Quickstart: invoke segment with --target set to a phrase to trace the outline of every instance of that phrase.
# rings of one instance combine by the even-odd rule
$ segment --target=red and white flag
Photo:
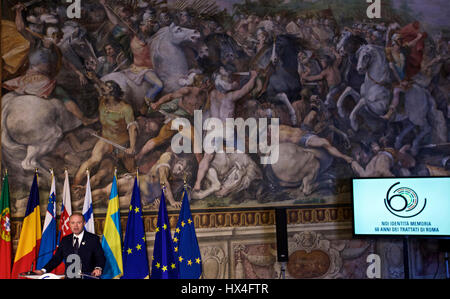
[[[61,209],[60,217],[59,230],[59,234],[57,242],[59,247],[62,238],[72,233],[72,232],[69,226],[69,218],[72,213],[71,198],[70,191],[69,178],[67,168],[65,171],[65,178],[62,196],[63,198]],[[64,274],[66,268],[63,261],[55,270],[55,274]]]
[[[59,236],[58,245],[61,240],[64,237],[72,233],[72,232],[69,226],[69,218],[72,214],[71,199],[68,172],[69,171],[65,170],[65,178],[62,197],[63,195],[63,200],[61,208],[60,220],[59,229]]]

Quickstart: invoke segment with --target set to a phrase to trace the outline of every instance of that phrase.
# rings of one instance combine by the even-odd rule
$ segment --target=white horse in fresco
[[[45,169],[41,163],[40,159],[53,151],[65,134],[81,126],[83,123],[67,110],[61,100],[55,98],[49,99],[45,99],[32,95],[20,95],[14,92],[8,92],[2,99],[2,112],[1,116],[2,136],[2,160],[5,166],[21,177],[19,174],[32,173],[36,168],[41,169]],[[40,173],[45,176],[48,172],[44,171]]]
[[[391,75],[390,71],[383,47],[372,45],[364,45],[357,51],[358,61],[357,68],[358,72],[365,75],[365,80],[362,86],[360,94],[353,90],[351,92],[347,90],[341,95],[337,103],[339,115],[344,118],[344,100],[349,96],[353,97],[357,103],[350,115],[350,123],[353,130],[358,132],[359,126],[356,118],[361,109],[366,109],[374,115],[381,116],[387,112],[392,97],[391,86]],[[442,143],[446,142],[447,134],[447,129],[445,123],[445,119],[442,112],[437,110],[435,100],[428,91],[419,85],[414,83],[411,88],[406,91],[405,96],[404,111],[397,111],[396,118],[392,121],[404,123],[402,131],[396,138],[395,147],[398,148],[402,147],[403,138],[416,127],[420,129],[413,142],[411,151],[416,153],[423,138],[432,133],[434,143]]]
[[[182,45],[189,42],[196,43],[200,37],[200,33],[195,30],[177,26],[172,23],[170,26],[163,27],[149,39],[148,43],[154,68],[153,70],[163,83],[163,94],[169,93],[177,90],[182,87],[179,83],[179,79],[184,78],[188,75],[189,70],[186,56],[183,50]],[[136,113],[144,104],[144,98],[146,93],[152,86],[147,81],[143,80],[143,76],[136,76],[130,77],[128,69],[123,71],[110,73],[101,78],[102,81],[112,80],[119,84],[124,94],[124,100],[131,105]]]
[[[160,29],[151,39],[150,44],[150,50],[155,71],[164,84],[164,88],[163,93],[168,93],[173,92],[183,87],[180,83],[179,80],[186,77],[189,72],[188,62],[182,46],[188,43],[194,44],[198,42],[201,36],[199,32],[196,30],[185,28],[172,24],[171,25]]]

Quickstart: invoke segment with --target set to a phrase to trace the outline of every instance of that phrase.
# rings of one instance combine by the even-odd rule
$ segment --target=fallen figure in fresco
[[[342,159],[351,165],[353,158],[342,153],[335,147],[326,139],[306,130],[299,128],[292,127],[284,125],[279,125],[279,143],[293,143],[305,148],[320,148],[325,150],[333,157]]]
[[[279,158],[277,162],[273,164],[267,164],[264,170],[264,172],[269,184],[282,189],[287,188],[299,188],[302,193],[307,196],[320,189],[332,187],[333,183],[332,179],[320,180],[320,176],[331,166],[333,159],[328,153],[321,149],[305,148],[293,143],[279,143]],[[291,162],[296,160],[296,164]]]
[[[406,152],[412,148],[410,144],[403,146],[399,151],[391,147],[381,146],[377,141],[372,141],[370,144],[370,150],[359,148],[354,151],[355,159],[351,164],[354,173],[359,177],[394,177],[399,175],[404,176],[410,176],[411,174],[410,170],[416,166],[416,161],[411,155]],[[364,168],[360,163],[365,164]]]
[[[197,163],[194,155],[186,154],[178,155],[169,151],[162,154],[159,159],[148,172],[139,174],[139,183],[141,194],[141,199],[144,207],[152,209],[158,209],[160,200],[162,186],[166,187],[165,197],[173,208],[181,208],[181,196],[184,183],[184,178],[189,185],[192,180],[192,174],[197,172]],[[135,174],[127,173],[120,176],[117,181],[119,196],[120,208],[125,209],[129,207],[133,189],[133,185]],[[93,203],[95,207],[102,204],[106,205],[111,190],[112,182],[105,187],[96,189],[92,191]],[[76,194],[77,200],[71,202],[75,209],[81,209],[84,201],[84,190],[77,189]]]
[[[262,180],[262,171],[255,162],[251,159],[249,155],[242,153],[236,153],[228,154],[223,152],[221,153],[216,153],[208,168],[205,183],[204,181],[200,190],[194,190],[192,193],[192,199],[203,199],[211,195],[221,198],[238,193],[243,190],[248,189],[252,182]]]

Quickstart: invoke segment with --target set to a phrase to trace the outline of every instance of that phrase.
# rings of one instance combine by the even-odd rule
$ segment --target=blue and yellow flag
[[[171,235],[170,224],[168,218],[167,210],[164,193],[164,188],[163,188],[160,201],[154,246],[152,262],[152,266],[151,279],[178,279],[178,269],[173,246],[173,241]]]
[[[123,267],[124,273],[121,279],[142,279],[149,278],[149,266],[145,236],[140,191],[138,184],[137,178],[136,176],[134,183],[133,191],[129,211],[127,222],[126,231],[123,249]]]
[[[108,206],[107,214],[105,220],[102,242],[102,246],[106,260],[105,268],[101,277],[101,278],[106,279],[120,278],[123,274],[122,253],[122,247],[120,215],[118,191],[117,190],[117,180],[116,175],[114,175]]]
[[[185,188],[183,195],[183,200],[181,210],[179,216],[178,221],[173,240],[174,242],[174,249],[177,260],[177,265],[179,268],[179,278],[184,279],[199,279],[202,273],[202,264],[201,255],[195,230],[195,226],[193,221],[188,197],[188,193]]]

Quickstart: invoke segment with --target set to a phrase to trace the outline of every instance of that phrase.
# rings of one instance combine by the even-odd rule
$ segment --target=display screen
[[[423,178],[356,178],[352,180],[353,194],[353,229],[354,235],[374,235],[450,237],[450,177],[427,177]]]

